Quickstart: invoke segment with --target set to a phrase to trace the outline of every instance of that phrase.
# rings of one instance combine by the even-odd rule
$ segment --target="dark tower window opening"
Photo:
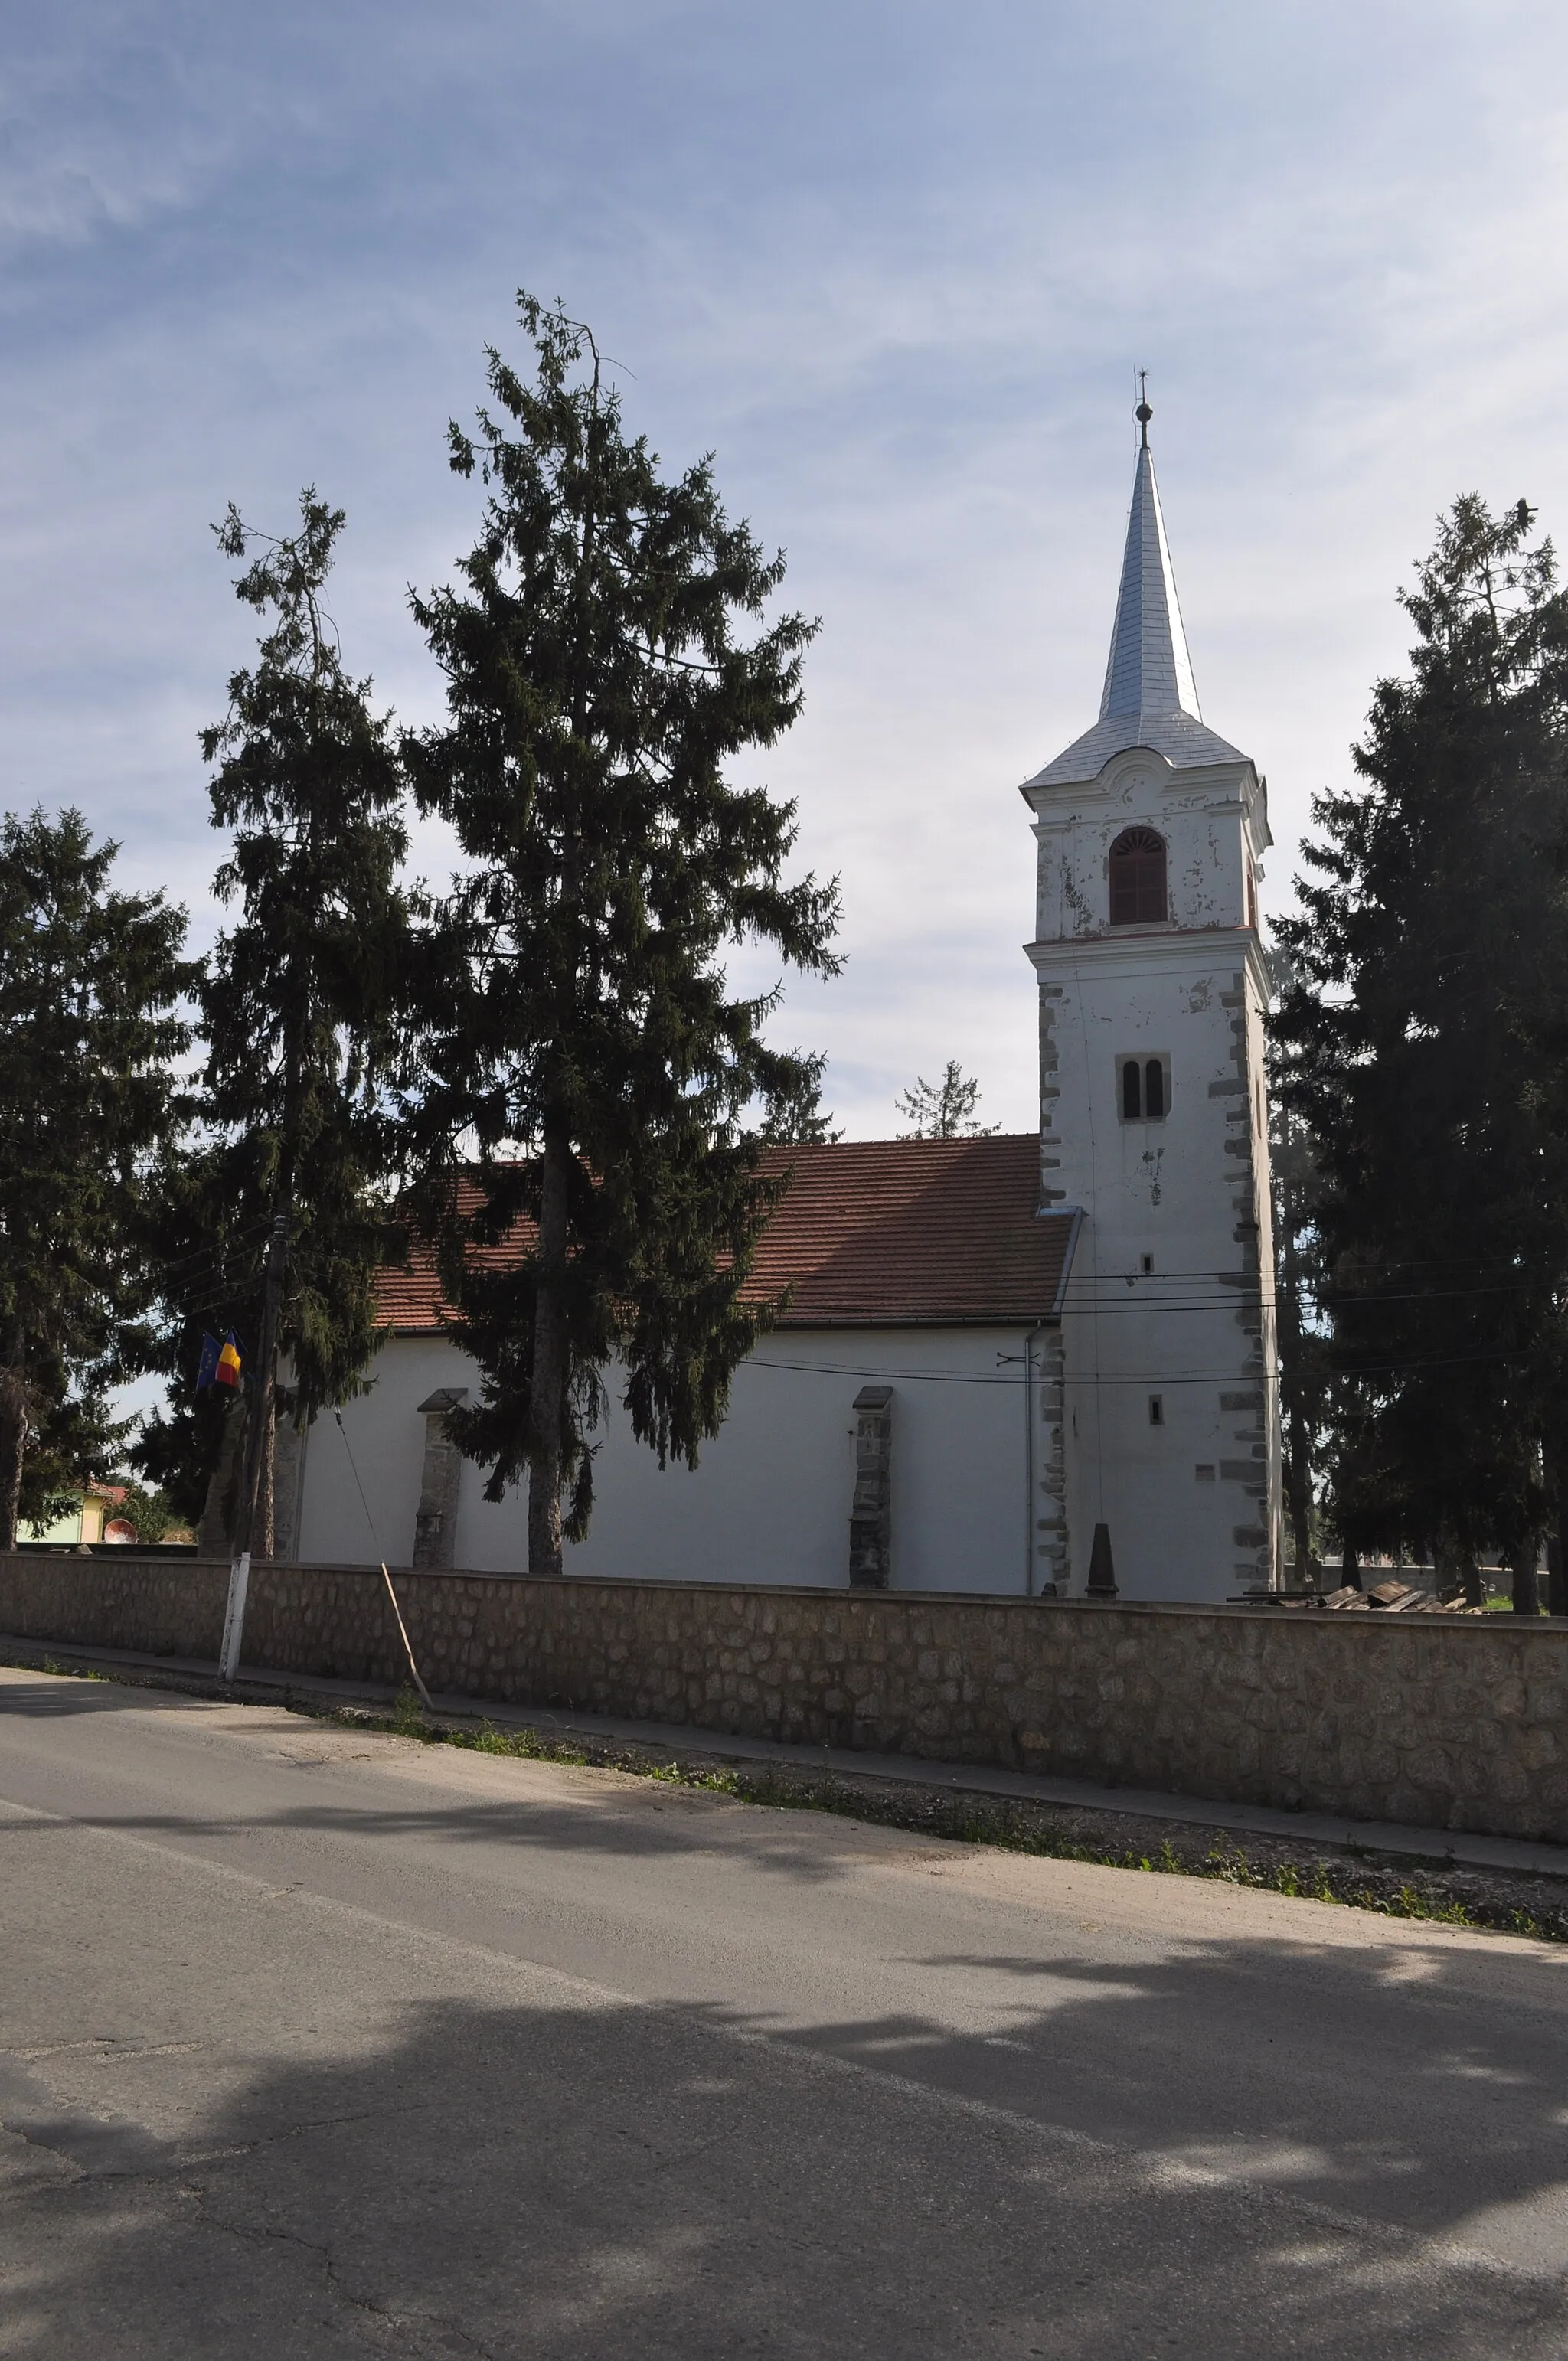
[[[1112,845],[1109,857],[1110,919],[1112,926],[1158,925],[1168,919],[1167,851],[1164,840],[1152,829],[1139,826],[1125,829]]]
[[[1171,1093],[1168,1058],[1162,1056],[1148,1058],[1124,1056],[1116,1060],[1118,1113],[1123,1122],[1162,1122],[1170,1112]]]
[[[1160,1426],[1164,1424],[1163,1396],[1154,1393],[1148,1399],[1148,1412],[1149,1423],[1153,1426]]]

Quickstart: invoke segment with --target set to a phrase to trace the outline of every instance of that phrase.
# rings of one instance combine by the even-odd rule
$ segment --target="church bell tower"
[[[1042,1210],[1080,1209],[1082,1218],[1063,1314],[1062,1475],[1035,1504],[1036,1587],[1065,1595],[1103,1588],[1111,1567],[1123,1598],[1211,1603],[1280,1578],[1280,1451],[1264,1038],[1268,984],[1256,919],[1260,862],[1269,842],[1266,784],[1250,760],[1203,723],[1182,623],[1149,445],[1147,399],[1137,405],[1140,445],[1104,688],[1096,724],[1023,785],[1038,846],[1035,939],[1027,948],[1039,984]]]

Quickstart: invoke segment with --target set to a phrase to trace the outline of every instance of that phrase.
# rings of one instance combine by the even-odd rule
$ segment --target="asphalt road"
[[[70,2359],[391,2355],[729,2361],[729,2356],[1193,2356],[1568,2355],[1568,1951],[1165,1876],[1017,1859],[601,1773],[514,1762],[328,1728],[272,1710],[0,1670],[0,2355]]]

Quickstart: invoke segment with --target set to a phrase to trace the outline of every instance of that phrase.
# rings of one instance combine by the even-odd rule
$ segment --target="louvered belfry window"
[[[1111,925],[1161,925],[1168,917],[1166,846],[1163,838],[1147,827],[1133,827],[1124,831],[1113,842],[1109,854]]]

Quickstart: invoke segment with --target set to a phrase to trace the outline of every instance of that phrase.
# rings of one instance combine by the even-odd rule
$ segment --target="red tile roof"
[[[746,1299],[765,1301],[794,1286],[781,1326],[1033,1323],[1054,1316],[1064,1287],[1076,1218],[1071,1213],[1038,1213],[1038,1139],[1026,1134],[947,1141],[900,1140],[795,1147],[767,1151],[763,1169],[793,1168],[793,1179],[761,1240]],[[383,1272],[378,1285],[384,1315],[397,1333],[429,1333],[438,1328],[444,1306],[433,1254],[416,1247],[405,1266]]]

